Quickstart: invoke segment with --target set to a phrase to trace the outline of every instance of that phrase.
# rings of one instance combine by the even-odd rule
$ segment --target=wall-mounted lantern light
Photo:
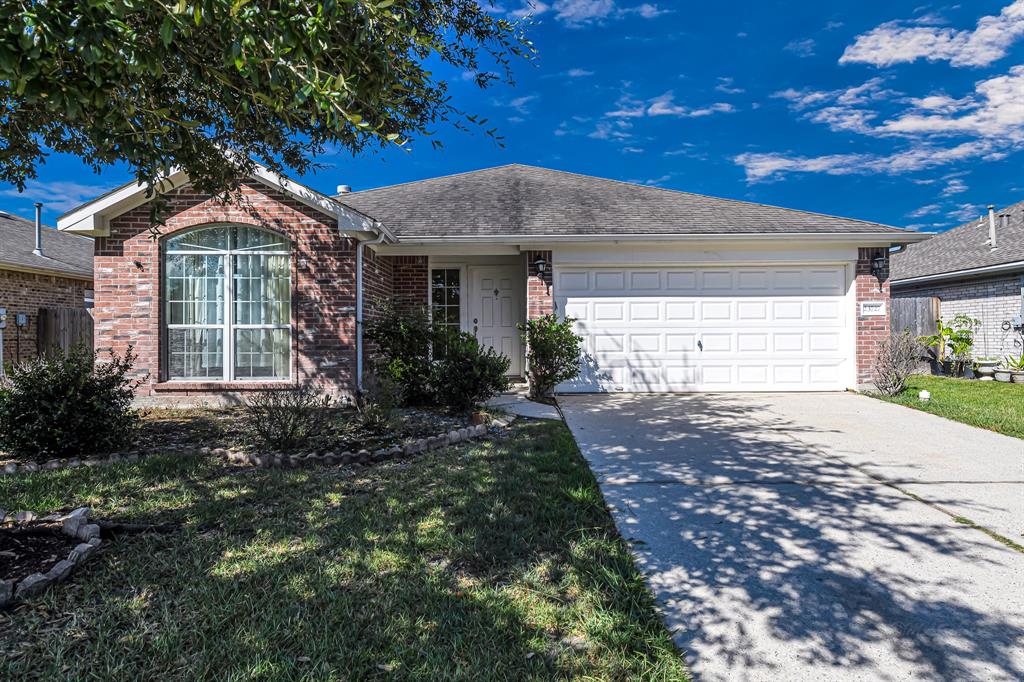
[[[542,279],[547,267],[547,263],[543,256],[539,256],[533,263],[535,269],[537,273]]]
[[[886,260],[884,256],[877,256],[872,259],[871,268],[871,274],[880,280],[882,279],[882,275],[885,266]]]

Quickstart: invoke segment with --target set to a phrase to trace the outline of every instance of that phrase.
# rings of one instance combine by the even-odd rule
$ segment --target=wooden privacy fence
[[[891,333],[895,335],[907,330],[915,337],[935,334],[937,330],[936,322],[940,317],[940,300],[936,297],[901,297],[891,299]]]
[[[40,308],[37,320],[37,349],[40,356],[59,352],[65,355],[71,347],[78,343],[84,344],[87,349],[93,350],[93,320],[91,310],[80,308]]]

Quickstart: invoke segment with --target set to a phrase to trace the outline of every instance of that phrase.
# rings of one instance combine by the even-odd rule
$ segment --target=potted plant
[[[990,381],[994,380],[994,374],[1001,361],[998,358],[991,356],[978,357],[975,363],[975,372],[982,381]]]
[[[936,321],[937,330],[936,334],[919,337],[919,341],[924,345],[935,349],[934,363],[933,367],[936,373],[957,376],[963,375],[970,362],[974,339],[975,329],[980,325],[980,321],[965,314],[957,314],[949,325],[940,319]]]
[[[1010,375],[1010,380],[1014,383],[1020,383],[1024,384],[1024,352],[1017,356],[1018,357],[1008,356],[1004,359]]]

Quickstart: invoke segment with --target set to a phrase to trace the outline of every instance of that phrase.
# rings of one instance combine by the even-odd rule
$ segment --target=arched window
[[[170,380],[269,380],[290,378],[291,320],[290,243],[279,234],[244,225],[215,225],[173,235],[164,242],[164,335],[166,378]]]

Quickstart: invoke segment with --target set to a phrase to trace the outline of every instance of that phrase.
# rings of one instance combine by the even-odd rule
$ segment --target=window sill
[[[152,389],[157,392],[192,391],[241,391],[264,390],[285,390],[297,388],[299,382],[292,380],[280,380],[276,381],[166,381],[153,384]]]

